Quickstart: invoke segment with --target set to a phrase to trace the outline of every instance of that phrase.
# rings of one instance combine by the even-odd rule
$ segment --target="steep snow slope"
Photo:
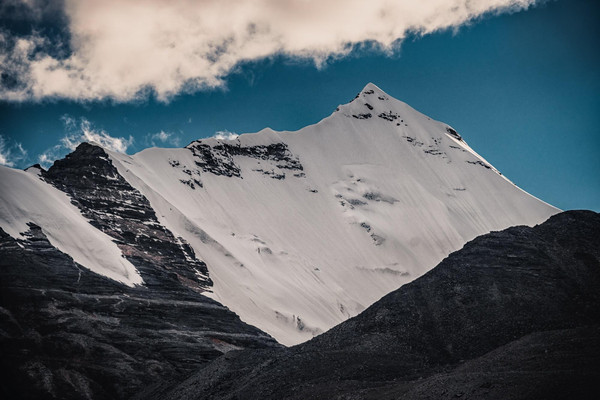
[[[143,280],[133,265],[123,257],[120,250],[110,237],[92,226],[71,203],[67,195],[39,178],[39,169],[31,168],[26,172],[0,166],[0,227],[14,238],[23,238],[22,233],[29,230],[28,223],[32,222],[40,227],[52,245],[72,257],[74,261],[95,272],[130,286],[143,283]]]
[[[243,320],[268,332],[282,343],[289,345],[304,341],[357,314],[385,294],[423,274],[449,254],[477,235],[519,224],[535,225],[559,211],[519,189],[473,151],[451,127],[429,118],[386,94],[373,84],[368,84],[351,103],[341,106],[331,115],[318,123],[295,132],[278,132],[268,129],[231,140],[206,139],[194,142],[184,149],[147,149],[133,156],[109,153],[120,174],[149,199],[161,223],[190,243],[197,255],[206,262],[214,284],[212,297],[239,314]]]

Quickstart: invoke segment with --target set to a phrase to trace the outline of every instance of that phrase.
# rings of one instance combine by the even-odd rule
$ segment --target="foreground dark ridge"
[[[415,399],[466,398],[511,399],[596,398],[600,391],[600,290],[600,215],[590,211],[570,211],[552,217],[546,222],[533,228],[519,226],[481,236],[466,244],[463,249],[452,254],[426,275],[389,294],[359,315],[306,343],[288,349],[231,352],[213,362],[184,381],[166,384],[143,393],[139,398],[174,399]]]

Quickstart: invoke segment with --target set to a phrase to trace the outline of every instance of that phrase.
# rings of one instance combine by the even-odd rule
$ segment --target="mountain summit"
[[[50,243],[90,270],[130,285],[152,285],[149,275],[143,272],[154,259],[168,271],[170,254],[178,260],[177,275],[182,284],[227,306],[244,321],[258,327],[286,345],[298,344],[357,314],[384,295],[424,274],[450,253],[478,235],[516,225],[536,225],[559,211],[518,188],[472,150],[452,126],[433,120],[369,83],[350,103],[339,106],[335,112],[318,123],[293,132],[266,130],[229,139],[201,139],[181,149],[151,148],[130,156],[86,144],[70,155],[72,163],[59,162],[42,176],[2,168],[0,227],[16,239],[26,230],[28,222],[34,222],[47,236]],[[13,186],[32,196],[51,196],[54,203],[39,216],[35,202],[21,204]],[[81,232],[72,239],[55,225],[66,217]],[[81,251],[88,238],[98,236],[99,252]],[[126,259],[119,258],[120,265],[106,262],[120,250]],[[153,234],[163,250],[154,251]],[[80,177],[82,168],[88,170],[90,179]]]

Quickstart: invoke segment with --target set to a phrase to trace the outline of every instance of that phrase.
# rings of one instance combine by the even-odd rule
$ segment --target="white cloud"
[[[235,133],[226,130],[222,131],[217,131],[213,137],[220,140],[235,140],[239,135]]]
[[[5,166],[12,167],[22,161],[26,160],[27,156],[27,151],[23,147],[21,143],[13,142],[9,140],[5,139],[4,135],[0,135],[0,164]]]
[[[78,145],[83,142],[90,142],[98,144],[107,149],[116,152],[125,153],[127,149],[133,142],[133,138],[131,135],[128,140],[120,136],[119,138],[110,136],[109,134],[102,130],[96,130],[92,128],[91,124],[88,120],[81,118],[78,124],[76,120],[68,116],[64,116],[63,120],[68,130],[73,130],[78,125],[78,131],[70,133],[61,139],[62,146],[71,151],[75,150]]]
[[[38,162],[42,167],[47,168],[52,165],[55,160],[59,158],[59,156],[55,154],[52,150],[47,150],[47,151],[43,153],[38,156]]]
[[[0,63],[8,76],[15,77],[20,84],[6,85],[0,89],[0,98],[11,100],[41,99],[51,97],[85,100],[110,98],[117,101],[128,101],[146,96],[151,90],[163,101],[179,93],[220,86],[224,79],[240,62],[254,60],[279,54],[313,60],[318,67],[329,59],[347,55],[354,45],[366,42],[383,51],[392,52],[409,33],[424,35],[438,30],[458,27],[485,14],[515,11],[530,7],[536,0],[282,0],[185,0],[177,1],[155,0],[65,0],[64,5],[70,40],[70,56],[61,58],[51,55],[47,46],[58,48],[63,44],[35,34],[15,40],[0,32]]]
[[[154,146],[158,146],[168,144],[168,145],[179,146],[180,142],[180,137],[172,132],[166,132],[162,130],[153,134],[147,134],[145,138],[147,144]]]
[[[3,136],[0,136],[0,165],[9,166],[13,166],[14,164],[10,160],[10,152],[6,149],[5,140]]]
[[[97,144],[111,151],[125,153],[134,140],[132,136],[128,138],[120,137],[113,137],[103,130],[93,128],[92,124],[84,118],[78,120],[66,115],[61,118],[67,132],[65,136],[61,138],[58,144],[48,149],[38,156],[38,161],[43,167],[48,168],[57,159],[76,149],[78,145],[84,142],[89,142]]]

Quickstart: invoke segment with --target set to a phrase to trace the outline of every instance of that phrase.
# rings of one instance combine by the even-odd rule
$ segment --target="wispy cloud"
[[[214,138],[222,140],[235,140],[239,135],[233,132],[227,131],[229,130],[225,130],[223,131],[219,131],[215,133]]]
[[[122,153],[125,153],[132,144],[134,140],[132,136],[128,138],[110,136],[105,130],[94,128],[90,122],[84,118],[76,119],[66,115],[61,118],[67,133],[60,140],[58,144],[48,149],[38,156],[38,161],[42,166],[46,168],[52,165],[55,160],[65,156],[69,152],[75,150],[78,145],[84,142],[90,142],[95,143],[109,150]]]
[[[12,167],[26,160],[27,158],[27,151],[23,147],[21,143],[10,141],[12,140],[7,139],[2,135],[0,135],[0,164],[5,166]]]
[[[125,153],[127,149],[133,142],[133,137],[131,136],[127,139],[120,137],[113,137],[103,130],[99,129],[94,129],[89,121],[82,117],[79,121],[71,117],[67,116],[63,116],[62,118],[67,128],[71,132],[61,139],[62,145],[72,151],[82,142],[91,142],[96,143],[109,150],[122,153]]]
[[[208,0],[200,1],[186,0],[169,2],[164,0],[65,0],[63,8],[67,34],[48,38],[35,31],[18,36],[8,30],[0,31],[0,67],[2,75],[0,98],[7,100],[37,100],[51,97],[81,100],[110,99],[118,101],[128,101],[145,97],[152,91],[160,100],[167,100],[174,95],[222,85],[224,78],[242,62],[259,59],[278,54],[312,60],[318,67],[329,59],[344,56],[357,44],[369,43],[369,47],[392,53],[408,34],[425,35],[439,30],[459,27],[486,14],[521,10],[534,4],[537,0],[431,0],[425,1],[403,0],[302,0]],[[22,8],[34,10],[45,1],[21,0]],[[55,51],[64,47],[69,51]]]
[[[153,146],[162,146],[166,145],[179,146],[181,140],[180,136],[174,133],[161,130],[159,132],[151,134],[147,134],[145,137],[146,144]]]

